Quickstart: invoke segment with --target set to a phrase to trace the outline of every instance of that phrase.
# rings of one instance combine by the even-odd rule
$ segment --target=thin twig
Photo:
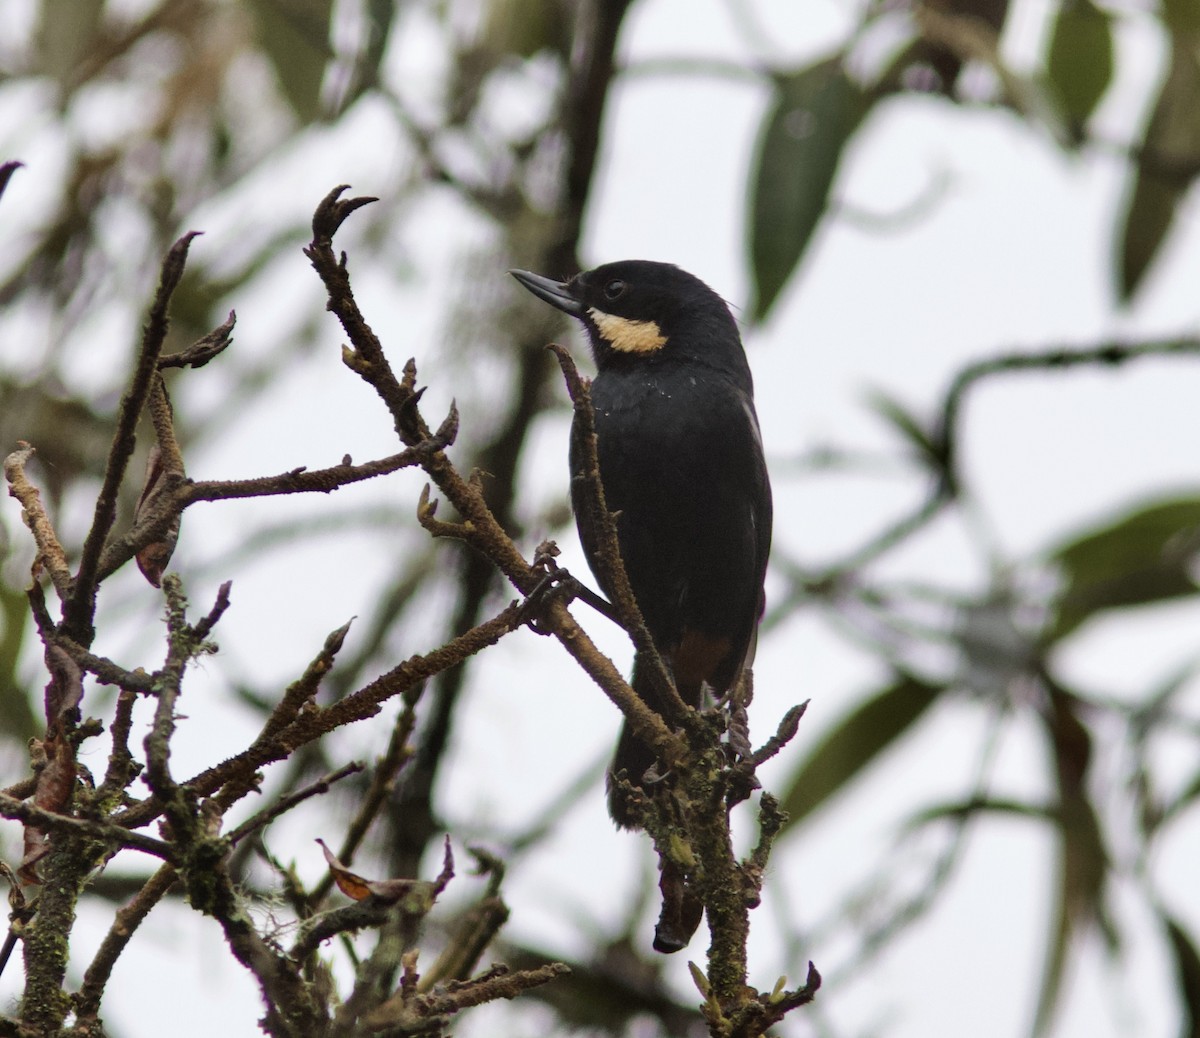
[[[37,564],[44,565],[61,601],[66,601],[71,592],[72,579],[65,552],[41,501],[40,492],[29,480],[25,472],[25,466],[36,451],[26,441],[18,441],[18,449],[7,456],[4,462],[4,474],[9,486],[9,494],[21,503],[24,519],[32,534],[38,550]]]
[[[179,481],[173,493],[164,496],[149,517],[106,547],[99,564],[99,579],[104,579],[134,557],[142,548],[160,538],[182,511],[195,503],[306,493],[332,493],[342,487],[420,464],[423,456],[419,450],[406,450],[388,457],[354,465],[347,456],[341,464],[323,469],[308,471],[302,467],[272,476],[226,481]]]
[[[574,408],[572,440],[582,454],[582,479],[585,492],[586,525],[594,531],[598,547],[596,560],[603,572],[602,584],[612,600],[639,656],[639,667],[644,665],[660,701],[667,707],[669,720],[678,724],[690,711],[680,696],[664,665],[643,618],[627,575],[621,553],[616,524],[607,506],[600,472],[594,411],[592,406],[589,386],[581,377],[568,351],[557,343],[547,347],[553,352],[563,373]]]
[[[375,716],[384,702],[449,667],[454,666],[517,628],[518,603],[513,603],[497,616],[424,656],[413,656],[366,686],[326,708],[302,712],[268,735],[261,735],[250,748],[183,783],[191,796],[210,796],[224,785],[247,775],[266,764],[284,759],[297,749],[344,725]],[[163,803],[158,797],[151,797],[117,815],[115,819],[121,825],[135,827],[147,824],[163,811]]]
[[[213,501],[311,492],[330,493],[346,486],[420,464],[422,460],[422,451],[409,449],[384,458],[355,465],[347,458],[341,464],[327,468],[310,471],[300,468],[273,476],[231,481],[197,481],[185,485],[179,496],[184,507],[200,501]]]
[[[1183,336],[1134,342],[1115,340],[1084,348],[1067,346],[1046,348],[1035,352],[1009,352],[966,366],[956,375],[944,397],[935,441],[943,446],[947,457],[953,457],[951,448],[956,440],[956,430],[965,395],[979,382],[995,375],[1029,371],[1063,369],[1084,366],[1115,366],[1150,356],[1200,353],[1200,336]]]
[[[416,721],[414,705],[425,685],[421,682],[403,695],[405,705],[393,727],[386,752],[374,768],[369,788],[360,800],[357,813],[348,827],[337,855],[338,859],[346,865],[351,864],[357,851],[378,813],[388,801],[397,773],[411,758],[410,740]],[[329,893],[333,883],[333,873],[327,872],[308,897],[308,905],[314,907],[321,904]]]
[[[170,864],[164,864],[151,876],[131,902],[117,911],[113,923],[86,972],[76,1002],[77,1028],[95,1020],[105,990],[116,962],[141,924],[153,908],[177,881],[176,869]],[[87,1033],[92,1033],[89,1028],[81,1028]]]
[[[169,324],[168,311],[170,300],[182,277],[190,244],[199,232],[188,232],[172,246],[162,264],[160,282],[144,331],[141,345],[128,386],[121,402],[100,491],[97,496],[92,524],[85,539],[73,588],[63,608],[63,628],[65,633],[87,649],[94,638],[93,619],[102,551],[116,517],[118,494],[135,447],[136,427],[157,372],[157,363],[163,348]]]
[[[748,759],[755,770],[768,760],[775,756],[795,735],[800,721],[807,709],[808,701],[804,703],[791,707],[780,721],[776,733],[769,737],[766,743],[751,755]]]
[[[427,1017],[444,1016],[459,1012],[469,1007],[500,999],[511,999],[533,987],[542,985],[571,972],[569,967],[562,963],[554,962],[532,970],[510,972],[504,967],[497,968],[484,977],[448,985],[446,991],[417,997],[421,1004],[420,1016]]]
[[[99,684],[115,686],[122,689],[147,695],[154,692],[154,678],[140,668],[136,671],[131,671],[107,658],[93,654],[66,636],[58,636],[53,641],[83,670],[95,676]]]
[[[230,604],[231,581],[225,581],[220,585],[212,607],[209,612],[191,629],[191,640],[195,648],[199,647],[209,636]]]
[[[225,322],[181,352],[159,357],[158,369],[190,367],[194,369],[202,367],[222,352],[232,343],[231,333],[236,322],[236,313],[231,310]]]
[[[151,728],[144,741],[146,760],[145,781],[159,800],[172,802],[176,786],[169,769],[170,743],[175,729],[176,713],[175,706],[182,689],[183,672],[194,648],[191,638],[191,630],[186,621],[186,601],[178,576],[168,575],[162,583],[167,602],[168,653],[164,665],[156,674],[156,709]],[[176,838],[182,838],[183,834],[177,831]]]
[[[274,819],[291,810],[304,801],[314,796],[323,795],[338,781],[363,770],[363,764],[356,762],[351,762],[303,788],[279,799],[275,804],[253,815],[228,833],[226,838],[231,845],[235,845],[241,840],[271,823]]]
[[[128,744],[132,728],[133,708],[137,700],[136,692],[123,687],[118,695],[113,720],[109,728],[112,745],[104,779],[93,795],[91,802],[101,804],[125,790],[142,767],[131,755]]]

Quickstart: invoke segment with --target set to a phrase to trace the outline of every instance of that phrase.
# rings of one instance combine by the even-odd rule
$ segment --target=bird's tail
[[[657,758],[653,749],[634,734],[628,718],[623,724],[613,759],[607,777],[608,805],[610,815],[619,828],[641,828],[635,804],[636,797],[616,779],[620,776],[635,790],[644,790],[646,773],[655,765]],[[635,660],[631,682],[632,689],[651,708],[662,716],[665,707],[653,683],[648,679],[645,669]]]
[[[644,789],[644,775],[655,763],[656,757],[652,749],[634,735],[630,723],[627,719],[622,727],[614,757],[607,776],[608,807],[610,815],[619,828],[640,828],[633,794],[617,780],[619,776],[636,790]]]
[[[655,766],[657,758],[652,748],[634,734],[630,722],[625,720],[607,778],[609,814],[620,828],[640,828],[641,822],[636,802],[639,792],[645,788],[647,772]],[[703,918],[703,904],[690,888],[686,876],[676,864],[664,859],[661,865],[660,885],[662,904],[653,945],[657,952],[672,953],[685,948]],[[662,714],[664,706],[644,672],[635,661],[631,684],[635,692],[655,711]],[[699,698],[698,690],[680,690],[686,703]]]

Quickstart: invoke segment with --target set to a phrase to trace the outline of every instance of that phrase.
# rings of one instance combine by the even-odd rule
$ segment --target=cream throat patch
[[[667,342],[667,338],[662,335],[660,327],[655,321],[649,320],[640,321],[609,314],[592,307],[587,310],[601,336],[614,350],[625,353],[643,354],[654,352],[663,348]]]

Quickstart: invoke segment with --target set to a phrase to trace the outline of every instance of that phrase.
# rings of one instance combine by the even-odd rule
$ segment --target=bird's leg
[[[620,626],[621,622],[615,607],[602,596],[592,590],[568,572],[562,569],[563,576],[563,584],[569,592],[572,599],[578,599],[588,605],[614,623]]]
[[[526,596],[519,615],[519,622],[527,625],[538,634],[550,634],[541,622],[540,616],[550,595],[561,598],[567,603],[577,599],[584,602],[620,626],[620,621],[615,609],[608,601],[586,586],[568,571],[558,566],[556,559],[560,550],[552,540],[542,541],[535,550],[532,562],[534,568],[544,570],[543,575]]]

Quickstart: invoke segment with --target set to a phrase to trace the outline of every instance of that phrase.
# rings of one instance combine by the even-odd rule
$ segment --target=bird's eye
[[[626,291],[626,284],[623,280],[617,279],[613,279],[605,284],[603,291],[606,297],[611,300],[619,297]]]

